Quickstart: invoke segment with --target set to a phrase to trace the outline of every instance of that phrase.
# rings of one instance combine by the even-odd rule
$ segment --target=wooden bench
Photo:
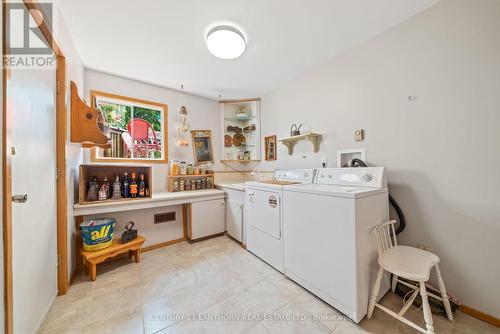
[[[141,248],[146,238],[139,236],[137,238],[125,244],[121,244],[119,239],[114,239],[111,246],[97,251],[85,251],[82,246],[80,253],[86,265],[86,272],[89,274],[92,281],[96,281],[96,265],[103,262],[107,259],[128,252],[129,254],[129,259],[133,256],[136,263],[140,262],[140,254]]]

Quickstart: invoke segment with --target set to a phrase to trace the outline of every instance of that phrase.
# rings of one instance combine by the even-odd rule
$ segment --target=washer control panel
[[[387,186],[386,176],[384,167],[361,167],[357,168],[325,168],[317,169],[314,183],[321,184],[341,185],[350,186],[361,186],[382,188]]]
[[[314,178],[314,169],[291,169],[289,170],[275,170],[274,175],[274,179],[279,180],[289,180],[312,183]]]

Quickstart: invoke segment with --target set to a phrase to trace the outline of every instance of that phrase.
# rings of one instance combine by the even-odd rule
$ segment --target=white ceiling
[[[86,67],[171,88],[178,89],[182,83],[188,92],[215,99],[222,93],[222,99],[254,97],[262,96],[309,69],[339,55],[440,1],[436,0],[182,0],[175,1],[166,0],[59,0],[61,9]],[[206,31],[217,23],[232,23],[241,28],[247,38],[247,49],[243,56],[235,60],[223,60],[215,58],[208,50],[205,43]]]

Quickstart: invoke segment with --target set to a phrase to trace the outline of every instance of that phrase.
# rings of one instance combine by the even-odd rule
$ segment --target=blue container
[[[116,220],[112,218],[104,218],[98,219],[85,221],[80,224],[80,228],[82,232],[83,243],[83,247],[85,251],[95,251],[106,248],[112,245],[113,235],[114,237],[114,231],[116,224]]]

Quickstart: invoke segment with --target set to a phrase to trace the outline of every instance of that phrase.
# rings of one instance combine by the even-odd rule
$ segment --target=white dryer
[[[245,182],[245,217],[247,249],[281,272],[283,272],[283,214],[282,210],[283,202],[283,189],[290,186],[312,182],[314,175],[314,169],[295,169],[291,170],[275,170],[273,180],[265,181]]]
[[[388,219],[388,191],[384,167],[369,167],[367,168],[328,168],[318,169],[313,184],[290,186],[284,189],[284,274],[358,323],[366,315],[371,284],[375,277],[378,269],[377,260],[377,249],[373,230],[374,226]],[[390,288],[387,276],[382,287],[380,297]]]

